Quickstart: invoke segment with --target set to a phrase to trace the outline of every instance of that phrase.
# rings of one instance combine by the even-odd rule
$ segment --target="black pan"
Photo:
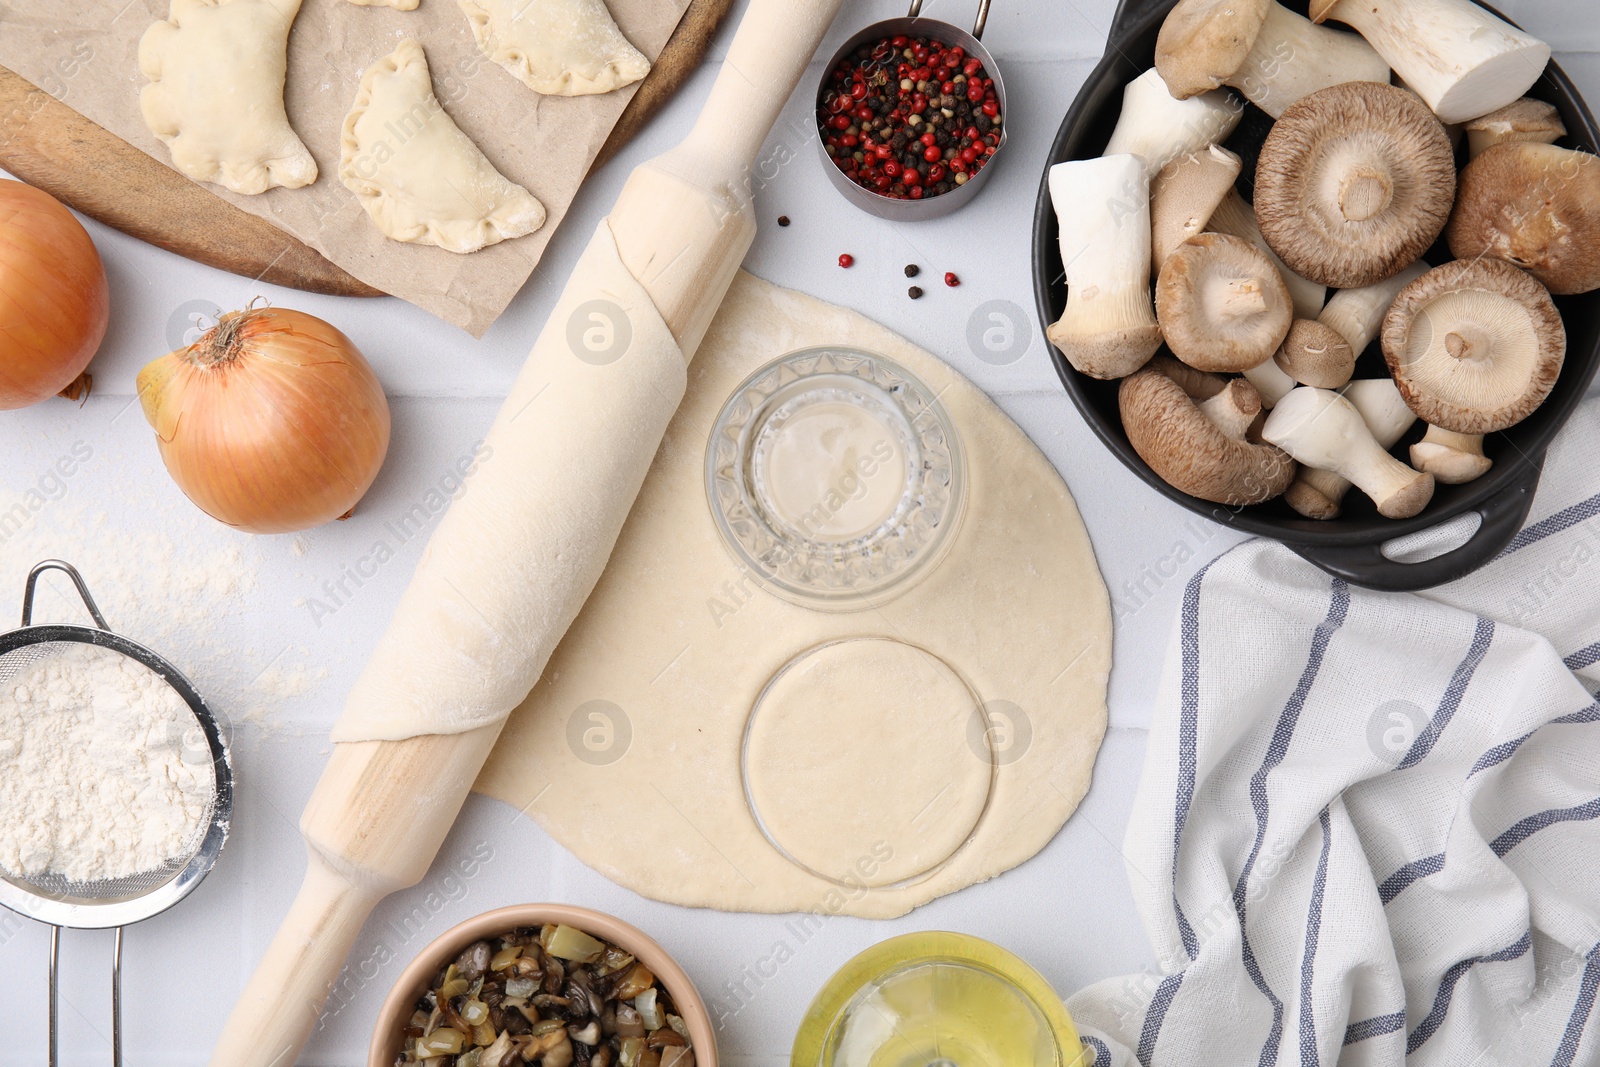
[[[1567,359],[1553,393],[1535,413],[1518,425],[1486,438],[1485,451],[1495,464],[1485,476],[1464,485],[1439,485],[1430,506],[1412,520],[1384,519],[1358,490],[1350,491],[1340,518],[1324,522],[1301,517],[1280,500],[1238,509],[1203,501],[1168,485],[1135,453],[1122,428],[1117,405],[1117,383],[1092,379],[1076,371],[1053,345],[1046,344],[1062,382],[1086,422],[1109,449],[1150,486],[1188,509],[1245,532],[1274,538],[1323,569],[1357,585],[1386,590],[1415,590],[1458,579],[1483,565],[1503,549],[1526,519],[1549,444],[1580,402],[1600,362],[1600,293],[1555,298],[1569,334]],[[1153,65],[1156,38],[1163,18],[1177,0],[1122,0],[1112,25],[1107,51],[1069,110],[1050,149],[1036,204],[1033,244],[1035,295],[1042,324],[1054,322],[1064,310],[1066,293],[1055,218],[1047,187],[1049,165],[1101,155],[1119,116],[1123,86]],[[1570,134],[1560,144],[1596,153],[1600,138],[1594,118],[1568,77],[1553,62],[1529,93],[1555,104]],[[1384,556],[1382,546],[1392,539],[1438,526],[1470,512],[1479,513],[1482,524],[1463,546],[1425,562],[1403,563]],[[1246,160],[1240,189],[1250,199],[1249,177],[1271,119],[1249,105],[1244,118],[1226,145]],[[1376,341],[1359,361],[1355,377],[1376,377],[1388,373]],[[1419,423],[1393,450],[1401,459],[1424,430]],[[1442,243],[1427,255],[1435,266],[1452,258]],[[1305,0],[1289,0],[1284,5],[1305,14]]]

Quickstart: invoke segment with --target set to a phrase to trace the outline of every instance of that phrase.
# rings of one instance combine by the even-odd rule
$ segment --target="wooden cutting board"
[[[384,293],[358,280],[313,249],[264,220],[242,210],[102,128],[4,67],[0,67],[0,167],[96,220],[149,243],[210,266],[277,285],[333,295],[378,297]],[[691,0],[676,30],[615,125],[591,169],[604,165],[644,127],[697,69],[734,0]]]

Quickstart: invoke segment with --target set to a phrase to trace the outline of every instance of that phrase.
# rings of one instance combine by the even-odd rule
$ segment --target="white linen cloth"
[[[1589,400],[1552,447],[1529,521],[1505,552],[1470,578],[1418,595],[1373,593],[1332,578],[1274,542],[1247,541],[1206,566],[1188,584],[1169,657],[1124,849],[1129,881],[1163,972],[1102,981],[1068,1000],[1093,1067],[1416,1064],[1467,1067],[1600,1064],[1600,757],[1600,485],[1600,399]]]

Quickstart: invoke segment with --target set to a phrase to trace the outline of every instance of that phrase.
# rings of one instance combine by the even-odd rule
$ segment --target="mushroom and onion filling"
[[[473,943],[436,976],[404,1030],[405,1042],[395,1067],[516,1067],[533,1062],[548,1067],[695,1067],[689,1032],[670,995],[651,971],[626,951],[567,925],[544,925]]]

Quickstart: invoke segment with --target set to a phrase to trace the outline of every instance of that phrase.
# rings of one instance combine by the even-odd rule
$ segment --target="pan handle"
[[[1545,459],[1543,454],[1519,459],[1520,476],[1476,508],[1482,523],[1464,545],[1430,559],[1409,564],[1384,556],[1381,543],[1330,547],[1284,542],[1287,547],[1318,567],[1355,585],[1386,591],[1412,591],[1434,587],[1463,577],[1496,557],[1511,542],[1527,518]]]
[[[1115,41],[1125,36],[1136,26],[1171,5],[1171,0],[1120,0],[1107,38],[1111,41]]]
[[[986,23],[990,6],[990,0],[980,0],[971,35],[976,39],[981,39]],[[923,4],[923,0],[911,0],[908,17],[913,18],[918,18]]]

